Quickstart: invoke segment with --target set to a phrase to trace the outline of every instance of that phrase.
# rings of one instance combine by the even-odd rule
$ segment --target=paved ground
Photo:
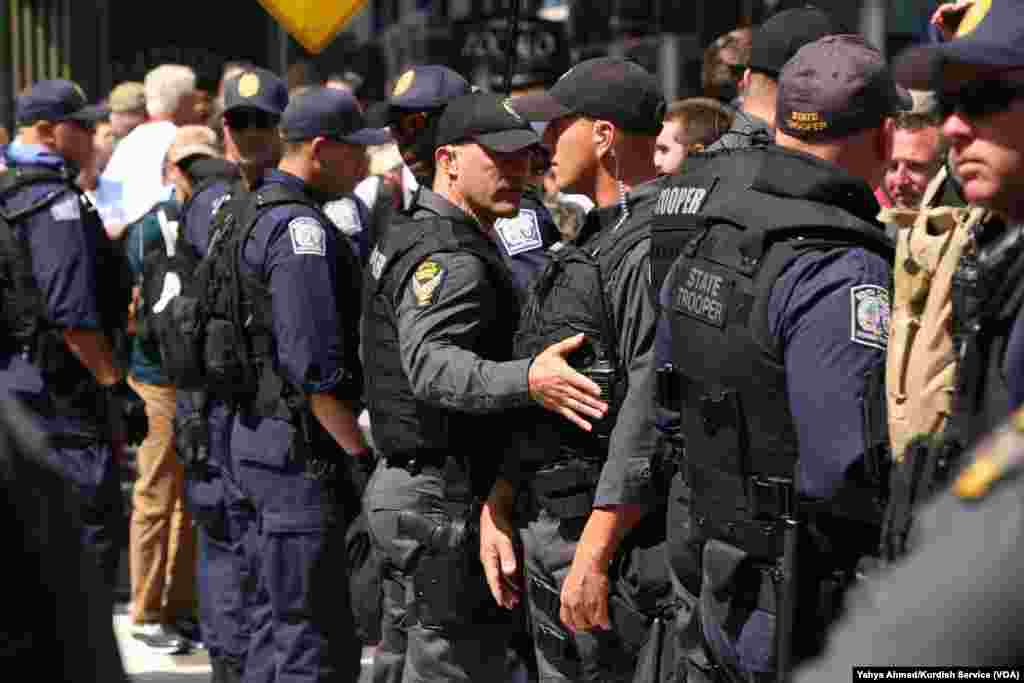
[[[205,683],[210,680],[211,670],[208,657],[204,650],[194,650],[191,654],[172,656],[153,652],[143,644],[133,639],[130,634],[130,620],[126,603],[115,607],[113,620],[115,633],[120,647],[124,667],[134,683]],[[359,683],[369,683],[369,665],[372,661],[372,651],[367,649],[363,653],[363,671]]]

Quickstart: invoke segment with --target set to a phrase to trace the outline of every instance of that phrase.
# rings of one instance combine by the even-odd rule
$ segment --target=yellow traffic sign
[[[325,48],[344,27],[353,16],[367,4],[368,0],[259,0],[260,4],[283,26],[288,33],[310,53],[317,54]]]

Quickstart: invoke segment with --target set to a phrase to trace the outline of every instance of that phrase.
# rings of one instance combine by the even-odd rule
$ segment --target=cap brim
[[[473,141],[491,150],[503,153],[513,153],[541,143],[541,138],[531,129],[512,129],[474,136]]]
[[[233,106],[227,107],[221,112],[222,114],[238,110],[256,110],[279,118],[283,116],[284,110],[277,110],[276,108],[253,102],[247,102],[243,103],[235,104]]]
[[[570,109],[564,106],[548,92],[537,92],[514,98],[511,103],[512,107],[527,120],[533,122],[545,122],[575,113]]]
[[[949,91],[957,89],[960,85],[986,73],[1007,68],[1020,67],[1024,62],[1024,48],[1010,44],[1000,44],[969,38],[961,38],[940,44],[910,48],[895,61],[894,72],[897,79],[902,85],[912,89]],[[953,69],[944,69],[946,65],[958,67]]]
[[[203,144],[194,144],[184,146],[178,149],[172,150],[172,154],[168,156],[171,163],[178,164],[187,159],[194,156],[215,157],[220,157],[219,152],[210,146]]]
[[[387,144],[394,141],[387,127],[380,127],[378,128],[366,128],[358,130],[341,138],[345,142],[356,145],[370,146]]]
[[[80,122],[93,123],[110,117],[110,109],[106,107],[98,105],[91,105],[85,107],[74,113],[65,117],[67,120],[82,121]]]

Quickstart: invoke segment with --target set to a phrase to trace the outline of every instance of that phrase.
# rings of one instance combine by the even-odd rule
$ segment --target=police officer
[[[773,15],[754,31],[751,41],[749,62],[741,80],[742,104],[735,116],[731,128],[709,147],[708,151],[742,148],[772,140],[776,121],[776,93],[779,73],[784,65],[802,46],[826,35],[841,32],[828,14],[819,8],[810,5],[783,10]]]
[[[116,255],[93,206],[72,183],[80,166],[89,162],[92,151],[92,126],[99,112],[86,107],[86,98],[77,84],[64,80],[39,81],[16,100],[20,139],[7,148],[8,170],[0,181],[0,235],[7,282],[2,288],[3,328],[0,332],[0,383],[23,402],[52,443],[47,458],[71,482],[83,501],[83,529],[86,548],[98,562],[105,585],[115,586],[119,551],[116,532],[122,522],[118,474],[111,447],[110,411],[105,408],[111,388],[124,378],[115,361],[113,335],[122,328],[130,299],[131,283],[124,261]]]
[[[201,630],[216,682],[242,680],[249,649],[255,581],[246,558],[245,541],[256,528],[256,509],[244,492],[230,456],[230,435],[233,405],[214,396],[178,391],[176,424],[178,447],[191,465],[186,483],[187,497],[193,514],[199,523],[198,550],[199,559],[198,576]],[[284,81],[271,71],[253,67],[233,75],[225,82],[223,122],[226,154],[235,164],[218,159],[197,160],[196,165],[220,165],[207,171],[207,175],[181,209],[183,244],[192,249],[197,259],[206,256],[212,233],[243,205],[249,188],[254,186],[281,160],[282,144],[277,128],[289,99]],[[207,457],[204,463],[195,463],[194,450],[204,448]],[[189,435],[199,433],[201,444]]]
[[[347,585],[343,540],[345,520],[356,511],[342,508],[341,490],[352,468],[372,457],[355,420],[363,385],[358,355],[359,267],[352,245],[334,229],[320,209],[325,197],[352,191],[367,135],[359,105],[350,94],[334,89],[313,88],[292,99],[281,118],[281,134],[285,146],[281,162],[254,186],[239,212],[226,259],[217,258],[218,277],[237,278],[230,287],[240,287],[243,302],[239,320],[247,320],[242,342],[252,355],[244,372],[252,388],[237,398],[230,437],[231,462],[242,489],[258,508],[258,526],[246,548],[259,585],[244,679],[255,681],[294,680],[317,681],[358,679],[361,647],[356,638],[345,591],[336,588]],[[216,352],[231,354],[230,341],[210,339]]]
[[[580,336],[551,346],[536,357],[512,361],[511,345],[518,314],[518,291],[495,243],[494,220],[515,214],[529,170],[531,149],[541,142],[526,121],[502,97],[478,92],[453,99],[437,121],[434,189],[421,188],[410,222],[393,224],[370,258],[363,335],[367,373],[367,394],[374,441],[383,458],[363,498],[375,544],[388,555],[393,580],[386,587],[381,641],[374,663],[374,681],[477,681],[504,678],[511,617],[492,602],[478,561],[475,542],[465,530],[475,525],[469,507],[489,491],[514,416],[507,412],[535,401],[583,425],[605,412],[598,385],[569,369],[563,357],[581,344]],[[494,440],[481,444],[484,434]]]
[[[650,363],[656,314],[646,291],[650,241],[647,227],[660,187],[652,161],[655,141],[664,117],[664,101],[656,79],[642,67],[619,58],[597,58],[576,65],[548,91],[515,99],[527,117],[548,122],[544,138],[553,150],[552,164],[559,189],[586,195],[596,202],[573,246],[558,245],[550,251],[554,262],[532,289],[517,337],[517,355],[576,329],[587,330],[587,348],[574,359],[582,371],[604,387],[611,405],[610,414],[587,436],[538,414],[521,423],[528,424],[489,499],[481,521],[481,555],[495,599],[506,607],[517,603],[522,592],[528,604],[542,680],[631,680],[640,646],[646,639],[649,620],[644,614],[667,589],[656,526],[636,529],[651,499],[649,461],[655,445],[649,388],[637,380]],[[522,587],[509,533],[517,488],[530,500],[523,536],[527,587]],[[622,605],[613,630],[609,609],[609,585],[614,579],[636,590],[613,590],[616,606]],[[641,592],[652,600],[645,605],[635,600]]]
[[[951,146],[955,174],[962,179],[965,200],[993,210],[1008,226],[994,231],[986,228],[976,235],[978,286],[989,287],[977,298],[983,304],[973,320],[955,321],[954,329],[965,324],[972,333],[964,345],[967,372],[960,372],[952,419],[962,419],[973,450],[950,490],[920,512],[910,554],[889,573],[871,581],[851,597],[849,616],[832,634],[827,657],[803,670],[797,680],[827,680],[857,665],[1004,665],[1021,663],[1021,596],[1020,493],[1023,449],[1021,407],[1024,396],[1024,320],[1022,316],[1019,273],[1024,261],[1019,227],[1024,217],[1020,201],[1021,155],[1024,139],[1024,81],[1019,67],[1023,63],[1024,1],[977,3],[962,18],[957,36],[945,44],[911,49],[896,61],[895,70],[902,83],[913,88],[935,88],[946,115],[942,129]],[[954,317],[963,311],[954,302]],[[981,438],[999,424],[995,434]]]
[[[385,107],[375,113],[381,125],[389,125],[404,162],[415,179],[412,190],[403,201],[405,211],[413,211],[420,187],[431,187],[436,169],[433,157],[433,138],[442,108],[454,98],[471,92],[471,86],[461,75],[446,67],[438,65],[415,66],[399,77]],[[536,189],[531,184],[523,194],[519,212],[513,216],[498,219],[494,226],[498,246],[513,275],[516,283],[524,292],[548,262],[544,250],[559,239],[558,229]],[[543,154],[535,154],[534,161],[543,160]]]
[[[888,332],[891,247],[875,218],[878,208],[870,190],[884,171],[887,153],[884,118],[911,103],[896,87],[882,57],[857,35],[829,36],[804,46],[781,70],[777,100],[776,144],[713,157],[676,180],[663,196],[657,221],[690,233],[660,292],[661,322],[669,348],[658,352],[673,363],[664,369],[661,400],[680,408],[686,455],[672,484],[668,516],[671,565],[689,616],[677,622],[684,645],[680,667],[696,680],[759,681],[789,671],[788,658],[806,656],[818,645],[820,630],[833,616],[860,557],[875,550],[881,514],[878,504],[885,437],[881,378]]]

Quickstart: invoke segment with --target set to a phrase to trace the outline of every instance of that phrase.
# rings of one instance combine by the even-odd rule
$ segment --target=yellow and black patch
[[[413,292],[418,306],[427,306],[433,303],[437,294],[440,290],[446,273],[445,269],[436,261],[432,259],[427,259],[418,266],[413,276],[412,281]]]
[[[1020,409],[1010,416],[1008,424],[994,432],[977,446],[974,459],[961,473],[954,484],[953,491],[959,498],[967,500],[978,500],[987,496],[997,483],[1020,471],[1024,461],[1024,409]]]

